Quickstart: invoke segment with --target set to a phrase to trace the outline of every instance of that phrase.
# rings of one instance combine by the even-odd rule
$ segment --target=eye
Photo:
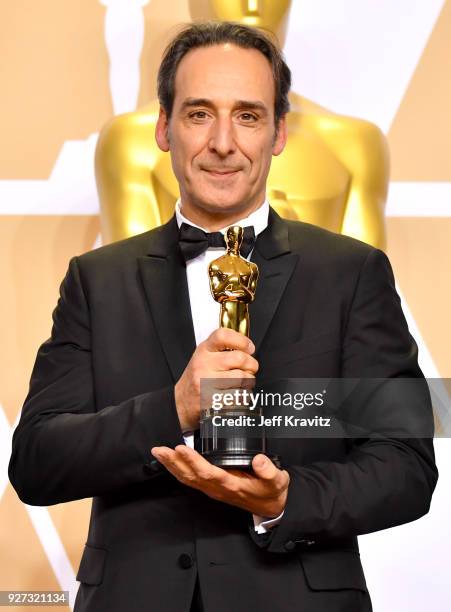
[[[206,119],[208,115],[207,115],[206,111],[200,110],[190,113],[189,116],[190,118],[195,120],[199,120],[201,121]]]
[[[254,122],[258,120],[258,117],[252,113],[248,112],[242,112],[239,116],[240,120],[241,120],[246,123],[250,123]]]

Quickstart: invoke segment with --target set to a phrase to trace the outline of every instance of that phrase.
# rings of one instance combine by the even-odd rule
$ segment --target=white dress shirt
[[[208,272],[208,267],[211,262],[222,255],[227,248],[223,247],[211,247],[198,256],[188,261],[186,265],[188,287],[191,311],[196,342],[196,346],[208,338],[211,333],[219,327],[219,310],[218,305],[211,295]],[[265,199],[262,205],[247,217],[236,221],[233,225],[248,226],[253,226],[256,237],[268,226],[269,202]],[[266,520],[253,514],[255,530],[259,533],[264,533],[271,527],[279,523],[283,513],[278,517]],[[197,227],[208,233],[206,229],[199,226],[189,220],[182,214],[180,200],[178,200],[175,209],[177,223],[179,227],[184,223]],[[194,434],[188,434],[183,436],[186,444],[192,448],[194,447]],[[219,230],[224,234],[230,224]],[[251,251],[247,259],[252,255]]]

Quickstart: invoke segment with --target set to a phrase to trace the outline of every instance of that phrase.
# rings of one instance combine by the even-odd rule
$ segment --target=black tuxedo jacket
[[[286,509],[280,524],[267,535],[256,535],[249,513],[214,500],[177,482],[148,452],[155,445],[175,446],[183,441],[174,401],[174,388],[195,348],[184,261],[179,252],[176,218],[162,227],[71,259],[54,314],[51,338],[40,347],[19,425],[14,433],[9,477],[22,502],[44,506],[93,496],[89,533],[77,575],[80,585],[76,603],[76,612],[180,612],[188,610],[197,574],[207,612],[294,612],[371,611],[356,536],[417,519],[428,511],[437,476],[431,439],[270,440],[269,451],[278,453],[291,478]],[[252,257],[260,269],[257,299],[251,306],[251,331],[261,372],[288,377],[385,377],[420,376],[416,346],[407,329],[388,260],[382,252],[360,242],[303,223],[284,221],[271,209],[268,229],[259,235]],[[433,423],[429,405],[424,404],[425,415]]]

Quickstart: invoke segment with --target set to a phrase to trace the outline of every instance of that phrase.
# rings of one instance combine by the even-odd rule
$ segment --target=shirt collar
[[[269,203],[267,199],[265,199],[261,206],[257,210],[253,211],[250,215],[233,223],[233,225],[239,225],[243,227],[250,226],[254,227],[255,236],[256,236],[265,230],[268,224],[269,207]],[[207,233],[208,231],[187,219],[181,212],[181,204],[180,199],[178,199],[175,206],[175,212],[178,228],[183,223],[196,227]],[[231,224],[228,225],[218,231],[224,234],[227,229]]]

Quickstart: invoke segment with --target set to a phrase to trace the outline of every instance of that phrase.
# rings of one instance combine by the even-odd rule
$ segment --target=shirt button
[[[178,561],[179,565],[184,569],[188,569],[192,567],[193,563],[193,559],[191,555],[187,553],[183,553],[179,556]]]
[[[296,543],[290,540],[284,544],[284,548],[288,551],[291,551],[295,549],[296,545]]]

